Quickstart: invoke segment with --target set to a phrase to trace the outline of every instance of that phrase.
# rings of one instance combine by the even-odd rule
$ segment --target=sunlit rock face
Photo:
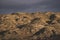
[[[17,12],[18,13],[4,14],[0,14],[0,40],[59,40],[60,38],[60,12],[39,12],[31,13]]]

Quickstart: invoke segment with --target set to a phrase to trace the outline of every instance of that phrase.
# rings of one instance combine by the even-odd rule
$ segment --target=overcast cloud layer
[[[0,0],[0,13],[6,13],[19,12],[35,12],[40,11],[38,12],[42,11],[44,12],[45,11],[49,11],[60,12],[60,0]]]

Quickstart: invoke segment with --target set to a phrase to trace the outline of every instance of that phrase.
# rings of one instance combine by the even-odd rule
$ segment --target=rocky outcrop
[[[38,12],[34,13],[17,13],[5,14],[1,14],[0,17],[0,40],[60,40],[60,12]]]

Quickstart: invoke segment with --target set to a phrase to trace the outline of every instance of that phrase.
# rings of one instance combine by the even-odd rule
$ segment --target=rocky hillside
[[[23,13],[18,13],[4,14],[0,14],[0,40],[60,40],[60,12],[43,12],[29,13],[25,13],[21,12]]]

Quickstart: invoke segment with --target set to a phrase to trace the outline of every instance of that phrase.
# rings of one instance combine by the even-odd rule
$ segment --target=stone
[[[60,38],[60,12],[39,12],[31,13],[17,12],[18,13],[5,14],[1,14],[0,17],[0,40],[59,40]]]

